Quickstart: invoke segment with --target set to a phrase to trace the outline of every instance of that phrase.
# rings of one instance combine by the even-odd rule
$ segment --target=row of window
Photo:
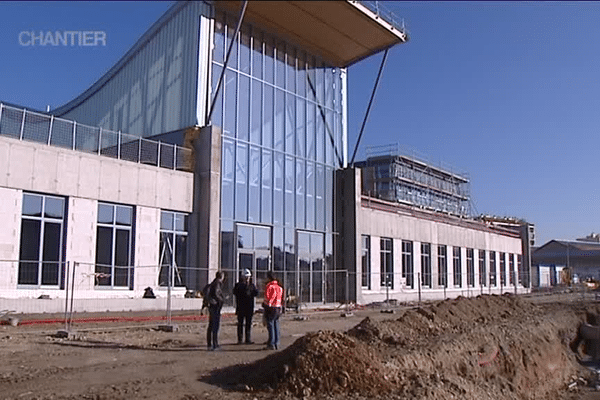
[[[496,251],[477,250],[467,247],[466,252],[466,283],[468,287],[483,286],[498,286],[497,278]],[[462,287],[462,271],[461,248],[456,246],[437,245],[437,286],[447,288],[448,284],[448,265],[451,261],[454,287]],[[380,286],[394,289],[394,271],[393,238],[380,238]],[[522,284],[522,277],[520,272],[516,278],[517,271],[521,271],[521,255],[516,254],[516,271],[515,267],[515,254],[500,252],[499,257],[500,286]],[[405,281],[407,287],[414,288],[415,282],[413,242],[403,240],[401,248],[401,259],[402,265],[401,274]],[[433,287],[434,267],[432,260],[432,243],[420,243],[421,262],[420,281],[422,287]],[[363,288],[371,289],[371,236],[362,234],[361,239],[362,276],[361,281]],[[475,282],[475,269],[477,258],[479,282]],[[486,256],[489,252],[489,264],[486,263]],[[489,282],[485,279],[489,274]]]
[[[41,194],[23,193],[18,281],[19,285],[29,287],[43,287],[64,288],[67,221],[68,210],[66,198]],[[95,286],[110,288],[126,288],[133,289],[134,265],[135,210],[133,206],[99,202],[96,232]],[[168,285],[169,266],[186,265],[187,258],[187,214],[161,210],[160,239],[159,243],[160,259],[159,285]],[[186,283],[184,270],[179,270],[171,275],[172,285],[182,285]]]

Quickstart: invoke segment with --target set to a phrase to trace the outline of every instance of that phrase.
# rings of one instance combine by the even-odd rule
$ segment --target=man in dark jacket
[[[239,281],[235,286],[233,290],[233,293],[236,299],[236,314],[238,318],[237,335],[238,333],[238,344],[242,344],[244,336],[245,338],[245,344],[252,344],[251,337],[251,329],[254,310],[255,297],[258,295],[258,291],[251,280],[251,270],[245,269]],[[244,326],[245,328],[245,336],[244,334]]]
[[[217,271],[215,279],[211,283],[206,294],[209,313],[209,322],[207,332],[207,346],[209,351],[212,351],[220,349],[218,341],[218,333],[220,325],[220,316],[222,307],[224,302],[223,287],[223,283],[225,279],[225,273],[221,271]]]

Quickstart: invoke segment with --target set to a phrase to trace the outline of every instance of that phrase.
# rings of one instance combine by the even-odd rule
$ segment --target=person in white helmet
[[[233,291],[236,301],[236,314],[238,318],[237,334],[238,336],[238,344],[244,343],[244,337],[246,344],[252,344],[251,336],[252,316],[253,318],[255,298],[258,294],[258,290],[252,282],[252,275],[250,269],[245,269],[242,273],[239,281],[234,287]]]

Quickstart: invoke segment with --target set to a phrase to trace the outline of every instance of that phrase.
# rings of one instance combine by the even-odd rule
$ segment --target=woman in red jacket
[[[266,349],[271,350],[278,350],[280,336],[279,323],[279,318],[282,312],[283,289],[279,284],[270,270],[267,274],[267,284],[265,288],[264,302],[263,305],[267,324],[268,336],[269,337]]]

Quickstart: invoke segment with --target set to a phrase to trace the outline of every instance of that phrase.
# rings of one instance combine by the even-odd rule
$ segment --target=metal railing
[[[389,23],[397,29],[403,32],[408,33],[405,26],[404,19],[398,16],[392,11],[381,1],[368,1],[360,0],[357,2],[363,5],[379,17],[383,19]]]
[[[192,158],[192,150],[172,144],[155,141],[136,136],[82,124],[50,115],[34,112],[24,109],[17,108],[0,103],[0,135],[64,148],[89,153],[170,169],[186,171],[191,171]]]

